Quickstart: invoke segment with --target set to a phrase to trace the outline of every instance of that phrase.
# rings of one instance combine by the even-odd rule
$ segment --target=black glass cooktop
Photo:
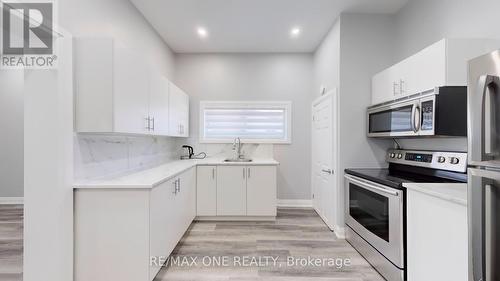
[[[384,169],[346,169],[345,173],[352,175],[368,180],[391,187],[401,189],[403,183],[413,183],[417,182],[424,183],[437,183],[460,182],[467,182],[467,175],[462,173],[451,172],[424,168],[399,165],[391,165],[390,168]]]

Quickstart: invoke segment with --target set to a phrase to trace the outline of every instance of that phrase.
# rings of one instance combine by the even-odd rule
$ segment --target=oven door
[[[419,135],[421,124],[421,112],[420,101],[417,97],[417,99],[408,100],[403,102],[399,102],[392,104],[369,108],[367,112],[368,124],[368,137],[392,137],[405,136],[410,137]]]
[[[366,241],[395,265],[404,269],[403,210],[403,191],[395,189],[369,181],[350,175],[345,175],[345,214],[346,224]]]

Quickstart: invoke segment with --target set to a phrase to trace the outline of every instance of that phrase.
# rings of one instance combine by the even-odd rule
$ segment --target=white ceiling
[[[131,0],[174,51],[180,53],[235,52],[311,52],[315,50],[338,16],[342,12],[377,13],[395,13],[409,0]],[[205,27],[209,34],[207,38],[201,40],[196,32],[198,26]],[[301,34],[296,38],[290,38],[290,30],[295,26],[301,27]]]

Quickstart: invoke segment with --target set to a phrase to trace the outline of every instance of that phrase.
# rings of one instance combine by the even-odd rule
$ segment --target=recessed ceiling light
[[[291,29],[290,33],[291,37],[298,37],[300,35],[301,31],[301,29],[297,27],[295,27]]]
[[[197,30],[197,32],[200,38],[206,38],[208,35],[208,33],[206,29],[202,27],[198,27]]]

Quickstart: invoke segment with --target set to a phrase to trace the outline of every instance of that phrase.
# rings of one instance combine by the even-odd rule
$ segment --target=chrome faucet
[[[237,155],[236,154],[236,159],[240,159],[244,157],[241,156],[243,156],[241,152],[241,139],[238,137],[234,139],[233,144],[233,149]]]

